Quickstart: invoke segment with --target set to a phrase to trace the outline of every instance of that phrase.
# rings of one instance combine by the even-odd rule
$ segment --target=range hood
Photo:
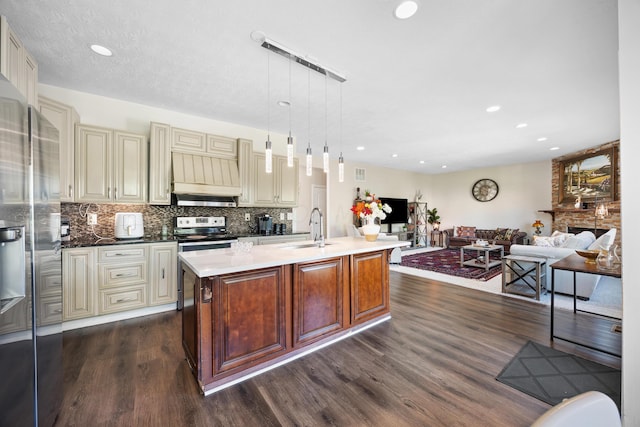
[[[235,197],[223,196],[215,196],[191,194],[173,194],[172,196],[172,204],[178,206],[195,206],[218,207],[236,207],[237,205]]]
[[[237,159],[215,157],[204,155],[172,152],[173,188],[173,194],[184,196],[189,195],[191,199],[203,201],[208,198],[212,200],[205,203],[219,203],[218,199],[222,199],[223,203],[227,203],[235,197],[241,195],[241,189]],[[209,204],[201,205],[190,204],[193,206],[222,206]],[[226,207],[230,204],[222,204]]]

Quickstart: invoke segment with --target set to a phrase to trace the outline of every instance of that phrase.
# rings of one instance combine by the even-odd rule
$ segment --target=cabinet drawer
[[[60,323],[62,322],[62,300],[61,296],[55,296],[51,297],[44,297],[40,299],[39,304],[39,317],[38,317],[40,325],[44,325]]]
[[[145,261],[141,261],[136,263],[118,264],[101,264],[99,270],[99,289],[110,288],[130,284],[141,284],[146,283],[148,275],[147,270],[147,265]]]
[[[237,157],[237,140],[230,138],[221,136],[213,135],[207,135],[207,145],[206,149],[207,153],[218,156],[222,157],[235,158]]]
[[[128,247],[123,247],[99,248],[99,262],[128,261],[147,257],[147,250],[146,246],[138,245]]]
[[[135,286],[129,286],[101,291],[99,291],[99,314],[105,314],[114,312],[123,311],[145,307],[146,305],[146,285],[137,285]]]
[[[206,137],[204,133],[197,132],[184,129],[172,128],[171,131],[171,147],[172,151],[195,152],[204,153],[206,150]]]

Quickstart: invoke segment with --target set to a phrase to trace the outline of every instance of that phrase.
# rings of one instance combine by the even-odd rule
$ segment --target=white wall
[[[336,237],[348,235],[347,228],[353,224],[353,215],[350,210],[356,195],[356,188],[360,187],[363,196],[366,188],[380,197],[406,198],[410,201],[414,200],[416,191],[420,190],[424,194],[423,201],[427,198],[426,194],[430,184],[431,176],[395,169],[383,168],[357,162],[345,156],[345,179],[343,183],[338,182],[338,168],[337,159],[332,159],[331,166],[331,174],[327,176],[328,212],[328,237]],[[366,168],[366,182],[355,182],[355,168]]]
[[[294,211],[293,231],[297,232],[310,231],[309,220],[311,210],[314,208],[312,198],[312,185],[326,186],[326,177],[322,168],[314,167],[312,173],[311,177],[306,176],[306,165],[303,158],[299,165],[299,184],[298,207],[292,210]],[[324,216],[327,213],[323,212]]]
[[[40,84],[38,88],[40,94],[66,104],[74,106],[80,115],[81,123],[106,127],[149,135],[149,125],[150,121],[165,123],[172,126],[234,138],[245,138],[253,141],[255,151],[264,151],[264,145],[266,138],[266,131],[236,124],[176,112],[168,110],[67,89],[53,86]],[[286,155],[286,143],[287,135],[271,132],[270,136],[273,143],[273,151],[277,154]]]
[[[623,234],[622,239],[624,247],[623,258],[623,341],[622,374],[623,378],[622,397],[623,422],[624,426],[640,426],[640,357],[640,334],[637,329],[640,324],[640,287],[638,281],[640,274],[640,264],[637,260],[640,253],[640,229],[637,225],[637,219],[640,215],[640,204],[638,200],[638,184],[640,180],[640,168],[637,168],[637,160],[640,156],[640,82],[640,0],[619,0],[619,53],[620,87],[621,139],[620,149],[621,155],[621,184],[622,196],[621,213]]]
[[[456,226],[475,226],[482,229],[503,228],[517,228],[531,235],[532,231],[531,225],[538,217],[547,227],[544,232],[550,233],[551,216],[537,211],[550,209],[552,201],[551,192],[551,161],[538,162],[472,170],[432,176],[431,188],[426,199],[429,209],[437,208],[441,219],[441,229]],[[490,178],[498,183],[499,193],[494,200],[487,202],[480,202],[474,199],[471,192],[473,184],[481,178]]]

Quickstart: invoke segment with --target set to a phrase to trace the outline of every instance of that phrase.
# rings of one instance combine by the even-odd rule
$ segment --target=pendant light
[[[342,152],[342,85],[340,85],[340,155],[338,161],[338,179],[340,183],[344,183],[344,160]]]
[[[267,140],[265,146],[265,173],[272,173],[272,144],[270,140],[270,60],[269,53],[267,53],[267,104],[268,126],[268,135]]]
[[[294,163],[293,159],[294,155],[293,139],[291,135],[291,110],[292,106],[291,91],[291,57],[289,57],[289,135],[287,139],[287,167],[293,167]]]
[[[306,152],[306,176],[312,176],[312,161],[311,138],[311,130],[310,107],[310,70],[308,73],[308,146]]]
[[[329,150],[327,140],[327,132],[328,134],[327,127],[327,78],[325,74],[325,142],[323,152],[323,169],[324,173],[329,173]]]

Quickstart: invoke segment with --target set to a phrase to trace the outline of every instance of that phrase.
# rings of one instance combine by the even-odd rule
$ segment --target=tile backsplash
[[[289,208],[222,208],[200,207],[168,206],[132,204],[61,203],[61,215],[69,219],[71,235],[71,239],[88,238],[94,236],[109,238],[114,237],[114,226],[115,212],[142,212],[145,230],[145,235],[160,235],[163,224],[167,226],[169,235],[173,234],[173,218],[177,216],[225,216],[227,220],[227,232],[233,234],[251,234],[256,223],[255,216],[265,213],[271,215],[274,219],[274,223],[283,223],[287,225],[287,230],[291,231],[293,220],[279,220],[281,212],[285,215],[293,211]],[[87,213],[97,213],[97,225],[93,226],[87,225]],[[245,221],[245,213],[250,214],[251,220]]]

